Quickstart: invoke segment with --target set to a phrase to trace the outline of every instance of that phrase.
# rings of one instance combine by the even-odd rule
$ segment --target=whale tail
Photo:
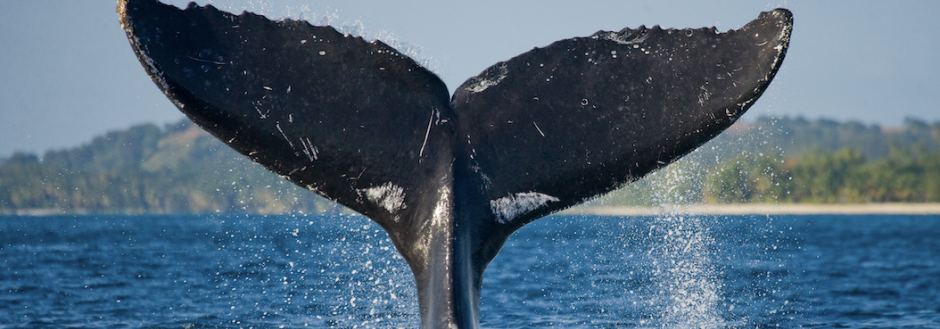
[[[484,269],[515,230],[541,217],[618,188],[681,157],[726,129],[750,107],[771,82],[786,54],[793,16],[784,8],[765,13],[739,30],[637,28],[562,40],[496,64],[462,84],[450,99],[445,84],[436,76],[387,44],[342,34],[330,27],[292,20],[273,21],[251,13],[236,15],[192,4],[184,10],[152,0],[118,0],[121,23],[138,58],[154,82],[192,121],[247,157],[292,182],[368,216],[385,229],[416,277],[423,327],[478,328],[479,296]]]

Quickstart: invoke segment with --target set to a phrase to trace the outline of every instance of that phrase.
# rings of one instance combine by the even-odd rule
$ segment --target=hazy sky
[[[216,7],[236,12],[247,9],[274,18],[292,17],[318,21],[327,16],[333,25],[361,26],[365,36],[386,35],[421,49],[416,58],[441,76],[451,90],[496,62],[560,39],[593,34],[598,30],[618,30],[643,24],[677,28],[715,26],[722,30],[740,27],[763,11],[783,6],[794,11],[795,21],[790,51],[773,85],[745,116],[745,121],[758,115],[820,117],[891,126],[900,125],[907,116],[932,122],[940,120],[940,107],[935,99],[940,92],[940,34],[937,25],[940,1],[763,1],[746,0],[704,1],[522,1],[492,0],[472,1],[364,0],[200,0],[199,4],[213,3]],[[143,123],[170,123],[183,117],[149,79],[135,57],[117,21],[114,0],[31,0],[27,1],[0,1],[0,157],[7,157],[15,150],[37,153],[80,145],[103,133]],[[182,7],[188,1],[166,0]]]

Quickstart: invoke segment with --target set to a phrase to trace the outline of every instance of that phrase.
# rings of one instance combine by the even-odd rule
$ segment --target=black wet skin
[[[236,15],[192,4],[184,11],[152,0],[118,0],[118,12],[133,49],[155,83],[194,122],[242,154],[288,180],[366,215],[384,228],[415,274],[423,328],[478,328],[479,300],[483,271],[515,230],[541,217],[626,185],[696,149],[734,123],[765,90],[783,61],[792,28],[792,14],[784,8],[765,13],[739,30],[637,28],[559,41],[496,64],[463,84],[450,99],[444,82],[411,59],[379,41],[369,42],[301,21],[273,21],[251,13]]]

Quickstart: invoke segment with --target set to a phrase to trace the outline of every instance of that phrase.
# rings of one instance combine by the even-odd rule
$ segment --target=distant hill
[[[844,148],[854,149],[862,153],[866,160],[872,161],[886,158],[891,152],[892,148],[899,149],[918,148],[926,152],[940,151],[940,121],[932,124],[910,118],[906,119],[902,127],[883,128],[877,125],[866,125],[855,121],[841,122],[825,119],[810,121],[801,117],[792,118],[788,117],[778,118],[760,117],[754,122],[738,122],[709,144],[715,146],[720,145],[721,150],[716,151],[720,157],[731,157],[742,151],[753,152],[759,151],[768,152],[776,152],[786,157],[796,157],[812,153],[836,152]]]
[[[903,127],[889,129],[852,122],[842,123],[829,120],[808,121],[802,118],[762,118],[750,123],[740,122],[711,142],[676,164],[602,198],[598,202],[621,205],[649,205],[703,202],[718,203],[741,202],[812,202],[816,203],[906,201],[911,202],[940,201],[940,181],[935,194],[928,186],[940,178],[940,167],[935,174],[930,164],[940,162],[940,124],[908,119]],[[187,121],[165,126],[141,125],[122,131],[110,132],[76,148],[46,152],[43,156],[21,153],[0,160],[0,213],[232,213],[335,212],[348,210],[284,180],[258,166]]]
[[[161,128],[151,124],[132,127],[127,130],[110,132],[76,148],[47,152],[41,159],[35,155],[18,153],[7,159],[0,160],[0,212],[87,213],[266,213],[339,211],[335,204],[285,181],[248,160],[189,122],[186,121]]]
[[[716,204],[759,202],[764,203],[809,203],[940,202],[940,122],[930,124],[914,119],[906,119],[903,127],[887,128],[855,122],[839,122],[823,119],[812,121],[801,118],[774,118],[762,117],[752,122],[739,122],[713,140],[674,164],[623,188],[592,201],[589,205],[617,205],[656,206],[667,204],[709,203]]]
[[[883,128],[876,125],[867,126],[860,123],[851,121],[843,123],[824,119],[809,121],[803,118],[784,118],[780,119],[760,118],[756,124],[766,129],[775,130],[776,134],[775,142],[781,147],[783,152],[789,156],[796,156],[810,152],[833,152],[846,148],[853,149],[859,151],[869,160],[877,160],[889,156],[892,148],[922,148],[923,151],[932,152],[940,149],[940,122],[931,124],[911,118],[906,119],[902,127],[888,128]]]

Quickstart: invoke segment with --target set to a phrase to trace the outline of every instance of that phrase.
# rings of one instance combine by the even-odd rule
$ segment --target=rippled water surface
[[[482,294],[481,313],[483,327],[642,327],[842,327],[855,328],[940,327],[940,216],[702,216],[679,214],[647,217],[554,216],[535,222],[515,234],[487,270]],[[130,216],[0,217],[0,328],[37,327],[151,328],[419,327],[413,280],[409,270],[380,227],[359,216],[296,216]]]

